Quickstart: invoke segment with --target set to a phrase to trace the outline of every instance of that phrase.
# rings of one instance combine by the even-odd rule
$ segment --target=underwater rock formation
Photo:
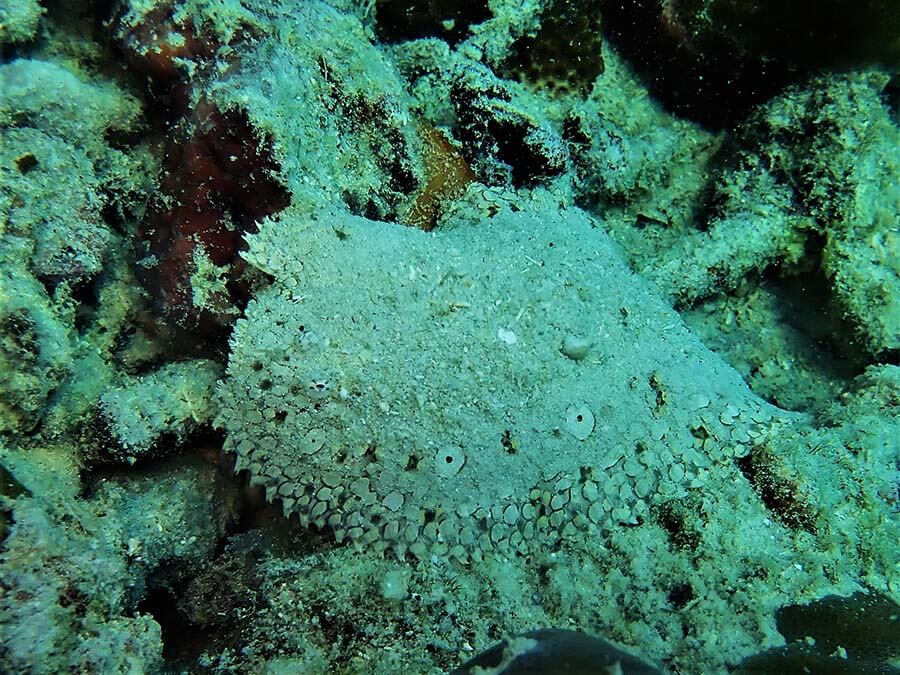
[[[32,38],[37,30],[38,24],[44,10],[38,0],[9,0],[0,7],[0,46],[4,46],[10,43],[24,42]]]
[[[102,444],[102,459],[109,461],[122,461],[128,463],[169,452],[181,445],[203,426],[208,426],[212,416],[212,391],[221,371],[217,364],[204,360],[171,363],[154,372],[137,378],[129,378],[119,386],[109,388],[100,398],[98,413],[98,424],[102,425],[108,442]]]
[[[614,640],[666,672],[723,674],[763,651],[760,663],[882,666],[895,655],[890,630],[825,631],[809,613],[825,608],[890,620],[898,593],[900,369],[895,363],[896,78],[880,69],[794,77],[787,89],[776,71],[733,71],[727,58],[715,78],[672,62],[674,92],[695,106],[667,106],[625,46],[677,24],[630,20],[654,2],[594,3],[577,0],[496,0],[477,4],[340,0],[123,0],[114,3],[48,2],[37,24],[25,15],[0,38],[9,55],[0,72],[0,257],[0,663],[13,672],[446,673],[504,639],[543,625]]]
[[[93,404],[87,391],[102,389],[111,366],[99,364],[101,354],[109,357],[124,323],[131,320],[139,291],[122,286],[129,266],[121,254],[123,238],[113,225],[142,202],[152,164],[139,148],[113,147],[109,139],[132,131],[140,125],[140,106],[137,99],[113,85],[68,66],[38,58],[18,58],[0,66],[0,221],[0,333],[0,432],[20,435],[32,432],[39,423],[53,416],[53,408],[67,411],[57,417],[57,430],[70,429],[74,418]],[[74,298],[95,293],[106,301],[96,312]],[[89,345],[79,331],[83,328],[98,341]],[[77,382],[68,392],[65,384]],[[81,379],[88,372],[90,384]]]
[[[291,21],[235,30],[219,44],[203,32],[203,21],[188,22],[174,6],[123,19],[119,37],[138,68],[147,69],[159,86],[167,86],[186,113],[182,133],[169,144],[163,204],[142,228],[148,254],[143,275],[166,315],[185,328],[200,327],[210,333],[231,323],[244,304],[252,284],[238,254],[244,248],[243,235],[254,231],[256,222],[298,199],[310,207],[324,199],[318,190],[335,193],[355,211],[374,217],[401,218],[427,229],[434,226],[440,203],[454,197],[474,176],[464,163],[456,169],[443,168],[437,161],[459,164],[458,153],[413,119],[396,72],[366,40],[359,23],[321,3],[299,4]],[[238,54],[235,49],[245,31],[263,35],[273,30],[281,31],[266,40],[256,39]],[[205,74],[213,52],[230,63],[217,77]],[[174,52],[151,28],[157,21],[180,47]],[[295,106],[299,100],[307,106],[302,117],[292,119],[277,112]],[[188,73],[185,81],[176,77],[186,58],[205,76]],[[270,69],[273,63],[290,73],[291,89]],[[459,177],[441,181],[440,170]],[[231,19],[242,24],[249,18],[239,13]],[[326,50],[323,35],[334,35]],[[272,9],[288,17],[289,9]]]
[[[117,133],[136,126],[139,113],[138,101],[106,84],[93,83],[54,63],[38,60],[18,59],[0,66],[0,90],[4,91],[0,105],[0,125],[3,135],[3,189],[7,196],[3,209],[8,228],[7,243],[15,237],[24,248],[21,252],[30,257],[29,266],[33,274],[53,286],[65,281],[76,287],[95,278],[102,269],[112,235],[102,215],[107,203],[125,186],[121,174],[128,171],[128,157],[103,142],[78,146],[71,141],[82,135],[89,138]]]
[[[227,486],[212,467],[180,460],[167,472],[104,482],[88,500],[78,499],[77,467],[67,462],[64,452],[54,449],[37,451],[38,464],[0,447],[0,461],[14,472],[29,491],[16,497],[10,513],[14,521],[0,550],[0,626],[0,661],[8,672],[60,672],[84,669],[90,672],[155,672],[163,667],[160,625],[139,606],[154,578],[165,584],[209,557],[227,519]],[[219,500],[209,500],[206,495],[217,495]]]
[[[896,255],[900,223],[897,151],[900,135],[880,94],[888,84],[885,75],[874,73],[860,76],[819,77],[801,87],[792,87],[753,113],[743,130],[742,145],[719,177],[705,228],[684,236],[642,263],[642,272],[682,307],[715,293],[733,289],[749,274],[777,264],[785,275],[794,267],[811,264],[808,249],[820,248],[818,264],[829,284],[833,303],[855,330],[861,349],[883,359],[900,351],[900,258]]]

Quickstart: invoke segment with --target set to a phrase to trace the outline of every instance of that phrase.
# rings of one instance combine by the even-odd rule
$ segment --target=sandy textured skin
[[[559,211],[543,206],[530,213],[506,211],[495,217],[430,235],[414,229],[337,214],[311,222],[289,216],[266,223],[250,243],[249,260],[279,281],[251,303],[235,330],[219,420],[228,433],[227,448],[237,452],[239,469],[246,468],[289,513],[368,546],[457,557],[543,545],[590,526],[611,527],[644,519],[651,504],[682,496],[707,483],[710,468],[721,458],[745,453],[775,410],[750,394],[740,377],[685,329],[677,315],[622,263],[608,237],[578,210]],[[567,357],[564,347],[575,336],[593,346],[581,359]]]

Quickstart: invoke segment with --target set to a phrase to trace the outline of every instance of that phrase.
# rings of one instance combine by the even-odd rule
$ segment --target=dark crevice
[[[159,586],[151,589],[137,608],[140,613],[150,614],[159,625],[161,630],[163,647],[163,656],[167,664],[172,668],[183,667],[191,667],[212,641],[212,631],[189,621],[178,608],[177,596],[183,589],[176,589],[165,586]]]
[[[452,46],[465,39],[468,35],[470,26],[480,23],[490,18],[491,14],[487,1],[482,0],[376,0],[376,35],[384,43],[395,43],[419,38],[434,37],[441,38]]]
[[[601,16],[592,0],[556,0],[547,6],[542,14],[540,27],[536,33],[523,35],[515,41],[511,47],[509,57],[502,67],[502,74],[510,76],[552,95],[570,92],[583,97],[590,93],[594,81],[604,70],[601,49]]]
[[[817,512],[799,486],[792,480],[779,471],[771,452],[762,447],[756,447],[747,455],[737,460],[738,467],[766,507],[782,525],[792,530],[803,530],[815,535],[817,531]]]
[[[724,43],[716,49],[695,50],[664,29],[660,20],[661,4],[656,0],[632,0],[625,2],[602,0],[601,5],[605,35],[634,67],[650,91],[670,112],[702,124],[711,129],[729,128],[746,115],[750,108],[769,99],[790,83],[799,79],[801,74],[778,62],[753,59],[739,54]]]

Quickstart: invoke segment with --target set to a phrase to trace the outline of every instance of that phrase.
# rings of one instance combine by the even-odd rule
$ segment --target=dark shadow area
[[[748,58],[724,43],[714,49],[694,50],[680,35],[670,33],[661,21],[659,0],[633,0],[626,2],[603,0],[600,4],[605,35],[632,65],[656,99],[670,112],[715,130],[729,128],[745,116],[751,107],[767,100],[789,84],[800,79],[803,74],[779,62]]]
[[[137,613],[150,614],[160,626],[163,646],[163,655],[166,662],[176,673],[181,668],[187,668],[190,673],[196,659],[207,649],[212,640],[212,631],[188,621],[184,615],[179,611],[176,596],[176,590],[164,587],[156,587],[149,591],[148,595],[138,606]]]
[[[604,70],[601,49],[601,16],[594,3],[589,0],[556,0],[543,13],[539,30],[534,34],[523,35],[512,44],[510,56],[504,64],[502,75],[513,77],[550,95],[571,92],[582,97],[589,95],[594,81]]]
[[[811,262],[802,269],[786,271],[776,267],[768,268],[758,280],[748,281],[727,296],[714,297],[680,313],[690,328],[714,351],[739,372],[756,395],[783,409],[814,414],[826,409],[872,361],[860,345],[855,345],[852,336],[856,333],[833,302],[827,279],[815,263],[820,257],[820,242],[810,241],[804,259]]]
[[[384,43],[395,43],[419,38],[432,37],[441,38],[452,46],[468,37],[469,27],[482,22],[491,17],[487,2],[482,0],[376,0],[376,35]]]
[[[900,655],[900,606],[887,597],[875,592],[858,592],[848,597],[828,596],[807,605],[792,605],[783,607],[776,612],[777,629],[789,644],[752,656],[744,661],[732,672],[736,674],[781,673],[815,673],[823,675],[897,675],[900,670],[888,662]]]

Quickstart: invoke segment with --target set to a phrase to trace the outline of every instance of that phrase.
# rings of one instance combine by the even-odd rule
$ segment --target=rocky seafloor
[[[758,3],[554,0],[468,2],[317,0],[118,0],[113,2],[8,0],[0,9],[0,671],[14,673],[444,673],[511,636],[550,627],[601,637],[664,673],[893,673],[900,664],[900,86],[900,20],[888,3],[833,3],[819,14],[760,13]],[[640,672],[640,665],[603,643],[563,642],[571,633],[544,631],[547,673],[580,651],[586,672]],[[490,672],[525,673],[510,654]]]

